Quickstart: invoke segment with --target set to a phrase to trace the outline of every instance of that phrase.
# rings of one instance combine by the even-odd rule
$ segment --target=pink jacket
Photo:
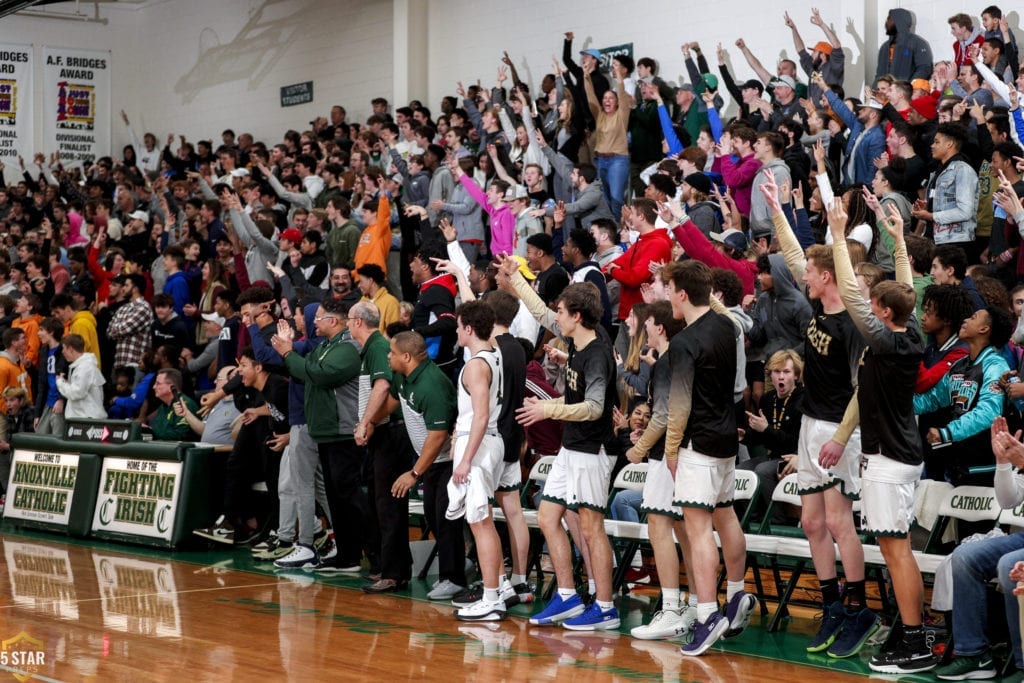
[[[509,206],[504,204],[497,208],[491,207],[488,202],[486,194],[476,183],[472,178],[465,174],[460,177],[460,182],[474,199],[490,217],[491,243],[491,251],[493,255],[514,253],[515,219]]]
[[[745,216],[749,216],[751,208],[751,194],[753,181],[762,164],[752,154],[740,159],[738,163],[733,162],[732,158],[728,155],[719,158],[716,162],[721,162],[721,172],[725,183],[729,189],[740,213]]]

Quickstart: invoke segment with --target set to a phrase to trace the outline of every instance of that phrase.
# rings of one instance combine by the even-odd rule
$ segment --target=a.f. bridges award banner
[[[32,48],[28,45],[0,43],[0,161],[9,163],[16,160],[19,155],[30,157],[33,151],[32,82]]]
[[[52,152],[59,152],[62,162],[67,163],[73,161],[92,161],[110,154],[111,99],[110,52],[67,48],[43,47],[43,107],[44,135],[42,152],[48,155]]]

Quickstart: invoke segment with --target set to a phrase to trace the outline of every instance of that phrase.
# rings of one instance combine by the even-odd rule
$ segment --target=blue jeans
[[[639,513],[642,500],[642,492],[623,489],[619,491],[613,499],[610,506],[612,519],[620,521],[639,522],[640,518]]]
[[[608,203],[613,217],[616,221],[620,219],[624,196],[629,178],[630,160],[629,155],[617,155],[610,157],[596,157],[596,165],[599,178],[603,185],[603,193]]]
[[[953,591],[954,604],[953,615],[953,633],[957,655],[977,655],[985,651],[989,646],[984,633],[987,620],[986,584],[993,578],[997,578],[1002,589],[1012,648],[1017,667],[1024,668],[1021,647],[1018,600],[1012,592],[1016,585],[1008,576],[1015,563],[1024,560],[1024,533],[1016,533],[1008,536],[960,545],[954,551],[952,557]]]

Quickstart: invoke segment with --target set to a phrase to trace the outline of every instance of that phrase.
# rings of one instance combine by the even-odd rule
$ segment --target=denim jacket
[[[930,210],[933,214],[935,245],[974,241],[976,228],[978,175],[962,156],[957,155],[930,176],[926,190],[926,196]]]

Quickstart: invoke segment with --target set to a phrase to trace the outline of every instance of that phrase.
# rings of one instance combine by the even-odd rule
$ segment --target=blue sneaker
[[[833,643],[828,649],[828,655],[833,658],[846,658],[856,655],[866,643],[871,636],[880,628],[881,622],[880,617],[868,608],[864,608],[859,611],[847,614],[843,627]]]
[[[818,632],[806,647],[806,651],[810,653],[817,653],[828,649],[836,639],[847,617],[846,610],[840,601],[836,601],[825,608]]]
[[[728,601],[725,611],[725,617],[728,622],[729,627],[722,638],[726,639],[733,638],[741,634],[747,627],[757,603],[757,599],[754,595],[744,592],[739,592]]]
[[[729,628],[729,622],[720,612],[715,612],[704,622],[698,622],[695,626],[694,634],[691,642],[681,647],[680,652],[687,656],[698,656],[702,654],[721,638]]]
[[[567,599],[563,599],[558,593],[548,603],[544,610],[530,618],[530,623],[534,625],[554,625],[583,613],[585,608],[580,596],[576,594]]]
[[[563,621],[562,626],[567,629],[577,631],[614,630],[620,626],[620,620],[617,610],[613,607],[603,612],[595,600],[582,614]]]

